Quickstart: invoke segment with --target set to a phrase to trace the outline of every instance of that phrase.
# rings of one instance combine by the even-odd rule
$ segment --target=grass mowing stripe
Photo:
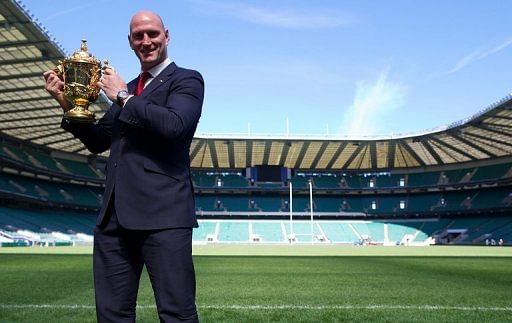
[[[226,323],[257,322],[287,323],[292,322],[402,322],[406,323],[457,322],[503,322],[512,312],[512,257],[451,256],[452,250],[444,249],[448,254],[421,256],[325,256],[321,257],[299,256],[194,256],[197,281],[197,302],[201,321]],[[96,323],[92,270],[92,259],[91,255],[0,254],[0,322],[18,322],[47,323],[61,317],[70,322]],[[158,322],[158,316],[148,275],[144,271],[138,296],[137,322]],[[397,253],[408,249],[395,248]],[[374,248],[375,255],[382,249]],[[512,248],[504,249],[511,253]]]
[[[465,246],[436,246],[424,247],[370,246],[366,247],[347,245],[295,245],[241,244],[210,244],[206,245],[193,245],[193,256],[310,256],[412,256],[428,257],[432,256],[443,257],[512,257],[512,247]],[[92,246],[77,246],[75,247],[51,247],[47,248],[33,247],[0,248],[0,255],[5,254],[45,254],[92,255]]]
[[[512,311],[512,307],[488,307],[448,306],[426,305],[409,306],[397,305],[318,305],[314,306],[306,305],[202,305],[204,306],[199,305],[198,309],[217,309],[222,310],[226,309],[233,310],[350,310],[354,309],[359,310],[387,309],[392,310],[398,309],[399,310],[430,310],[428,311],[443,310],[470,311]]]
[[[505,312],[512,311],[512,307],[508,307],[456,306],[421,305],[414,306],[394,305],[318,305],[291,305],[284,304],[280,305],[198,305],[198,309],[231,310],[321,310],[371,310],[375,309],[382,310],[396,310],[426,310],[430,311],[441,310],[470,311],[503,311]],[[92,309],[96,307],[92,305],[68,304],[0,304],[0,308],[5,309]],[[155,309],[156,305],[138,305],[137,309]]]

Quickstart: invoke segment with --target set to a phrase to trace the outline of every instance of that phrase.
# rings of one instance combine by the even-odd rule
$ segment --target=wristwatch
[[[117,98],[117,104],[122,107],[123,105],[125,100],[131,95],[128,91],[124,90],[122,90],[118,92],[117,95],[116,100]]]

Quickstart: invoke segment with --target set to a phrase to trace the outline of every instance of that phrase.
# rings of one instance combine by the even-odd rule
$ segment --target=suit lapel
[[[158,75],[146,86],[140,95],[141,96],[145,97],[167,81],[171,76],[176,69],[177,68],[176,63],[172,62]],[[138,77],[130,81],[127,85],[129,93],[134,93],[138,81]]]
[[[135,79],[131,81],[127,84],[129,94],[130,93],[134,93],[135,91],[136,86],[138,79],[138,77],[136,78]]]
[[[163,84],[167,82],[176,69],[177,68],[176,64],[173,62],[170,64],[158,75],[145,87],[141,94],[141,96],[145,97],[154,91]]]

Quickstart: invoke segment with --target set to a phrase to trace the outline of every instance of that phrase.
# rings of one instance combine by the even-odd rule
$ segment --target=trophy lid
[[[82,62],[94,64],[101,64],[99,60],[95,58],[92,54],[88,52],[87,44],[87,40],[82,38],[81,43],[80,50],[76,51],[70,56],[65,61]]]

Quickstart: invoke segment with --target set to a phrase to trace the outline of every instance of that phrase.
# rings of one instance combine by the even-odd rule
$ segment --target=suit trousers
[[[127,230],[120,225],[114,208],[110,208],[109,216],[100,225],[95,228],[93,261],[96,310],[98,322],[135,322],[137,297],[141,272],[145,264],[152,285],[159,317],[161,322],[198,322],[195,300],[196,285],[194,267],[192,257],[192,228],[186,228],[155,230]]]

